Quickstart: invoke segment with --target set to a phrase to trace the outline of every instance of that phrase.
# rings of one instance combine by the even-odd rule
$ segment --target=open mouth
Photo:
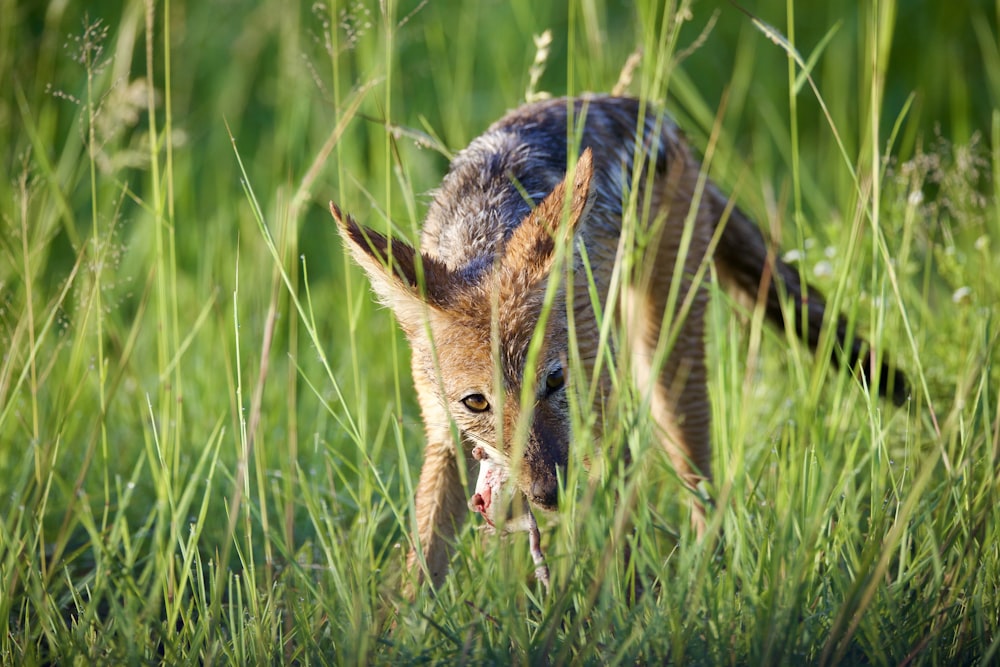
[[[491,457],[486,449],[478,444],[472,451],[473,458],[481,463],[474,494],[469,504],[470,509],[481,514],[491,528],[495,528],[499,517],[498,513],[504,504],[501,500],[509,479],[509,470]],[[513,495],[512,490],[506,489],[509,495]]]
[[[491,531],[495,531],[500,512],[509,510],[510,502],[503,502],[514,498],[514,486],[509,484],[509,469],[491,458],[488,451],[482,446],[478,445],[472,449],[472,457],[481,463],[474,494],[469,502],[470,509],[482,515]],[[509,533],[525,531],[529,533],[529,546],[530,554],[535,565],[535,575],[549,591],[549,570],[545,564],[540,542],[540,531],[529,504],[521,495],[523,513],[506,519],[503,523],[504,531]],[[505,500],[504,493],[509,496]]]

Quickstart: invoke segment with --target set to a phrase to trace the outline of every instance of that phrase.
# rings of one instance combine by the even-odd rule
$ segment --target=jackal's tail
[[[744,293],[752,299],[765,303],[765,315],[778,328],[784,328],[786,316],[797,319],[794,330],[814,351],[817,346],[826,310],[825,300],[818,291],[801,282],[798,271],[769,252],[764,238],[758,227],[736,207],[731,207],[731,212],[724,222],[725,226],[715,253],[717,268],[726,288]],[[845,362],[864,376],[869,387],[873,386],[875,359],[867,342],[856,336],[849,339],[847,320],[842,316],[837,314],[836,325],[837,344],[833,352],[832,360],[838,365]],[[876,389],[880,395],[891,398],[896,405],[904,403],[910,394],[905,376],[882,355]],[[710,192],[706,194],[720,219],[724,216],[727,199],[717,192]],[[787,294],[791,307],[782,307],[782,296]]]

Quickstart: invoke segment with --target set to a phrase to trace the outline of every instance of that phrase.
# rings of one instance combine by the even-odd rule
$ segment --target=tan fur
[[[701,168],[668,118],[630,99],[596,96],[537,103],[512,111],[456,157],[427,215],[420,251],[362,227],[330,205],[347,245],[384,303],[394,311],[412,346],[412,372],[426,427],[427,443],[416,499],[417,542],[409,561],[417,579],[440,585],[447,572],[451,545],[469,510],[458,466],[472,467],[471,448],[480,444],[490,457],[517,472],[516,487],[538,508],[555,510],[559,478],[573,448],[597,441],[588,434],[573,439],[566,393],[572,373],[597,382],[593,409],[599,414],[615,397],[606,363],[598,374],[601,320],[593,308],[590,289],[595,288],[601,308],[619,323],[616,358],[627,361],[638,395],[647,401],[663,446],[681,478],[691,487],[711,478],[710,416],[705,361],[706,263],[716,228],[725,221],[714,258],[727,286],[757,297],[761,291],[768,318],[783,323],[782,294],[807,305],[808,317],[797,329],[815,347],[824,316],[823,301],[799,282],[797,272],[769,256],[761,232],[737,209],[723,222],[727,199],[710,183],[699,200],[695,195]],[[558,285],[545,325],[535,368],[526,368],[529,347],[543,313],[547,287]],[[867,359],[864,341],[846,339],[846,324],[837,320],[842,356],[854,366]],[[902,378],[882,365],[880,390],[901,401],[906,391]],[[704,506],[695,502],[692,521],[699,532],[704,529]],[[570,350],[570,319],[578,342],[577,355]],[[580,146],[566,144],[578,127]],[[566,368],[572,358],[580,358],[580,368]],[[451,440],[453,422],[461,441]],[[876,366],[861,366],[868,378]]]

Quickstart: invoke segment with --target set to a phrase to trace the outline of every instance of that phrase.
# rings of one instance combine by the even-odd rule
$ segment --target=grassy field
[[[1000,4],[757,1],[743,6],[699,1],[663,9],[657,1],[507,2],[165,2],[33,3],[0,0],[0,646],[1,664],[521,662],[732,664],[986,664],[1000,660],[1000,199]],[[870,398],[847,372],[836,371],[718,294],[709,317],[717,508],[710,539],[696,543],[687,528],[684,492],[661,454],[649,448],[650,426],[641,411],[621,416],[628,444],[642,461],[632,475],[617,474],[617,459],[590,477],[572,465],[563,511],[542,528],[554,586],[547,596],[536,581],[523,534],[501,541],[464,531],[446,588],[410,602],[400,594],[423,432],[410,381],[405,340],[345,256],[326,207],[332,198],[367,224],[416,240],[422,213],[452,154],[527,95],[611,91],[636,53],[627,91],[668,105],[709,170],[858,329],[896,359],[913,384],[912,398],[901,408]],[[622,548],[631,539],[649,592],[633,605],[625,604]]]

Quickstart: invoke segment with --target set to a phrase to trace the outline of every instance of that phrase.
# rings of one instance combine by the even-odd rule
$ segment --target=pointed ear
[[[557,238],[570,238],[591,206],[591,184],[593,177],[593,158],[591,149],[587,148],[580,156],[575,167],[529,215],[513,233],[505,248],[503,263],[513,269],[538,273],[540,278],[546,276],[551,268]]]
[[[422,255],[411,246],[401,240],[389,239],[381,233],[358,225],[351,215],[344,215],[332,201],[330,209],[342,237],[356,262],[365,270],[375,291],[381,302],[393,310],[402,327],[410,334],[419,331],[428,316],[428,310],[442,305],[449,276],[448,269],[440,262]]]

